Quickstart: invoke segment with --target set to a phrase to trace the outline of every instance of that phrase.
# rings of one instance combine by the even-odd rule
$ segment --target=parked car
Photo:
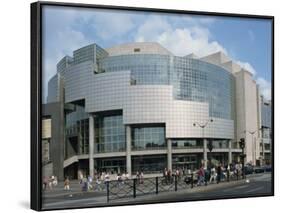
[[[257,173],[264,173],[265,172],[265,168],[263,167],[254,167],[254,172]]]
[[[264,171],[267,172],[271,172],[272,170],[272,169],[271,165],[268,165],[264,166]]]
[[[245,169],[245,173],[246,175],[253,174],[254,173],[254,169],[253,166],[249,165],[246,165],[244,169]]]

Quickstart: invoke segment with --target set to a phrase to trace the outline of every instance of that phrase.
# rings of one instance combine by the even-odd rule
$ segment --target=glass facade
[[[125,140],[125,127],[123,124],[123,116],[121,115],[110,115],[112,116],[107,115],[105,116],[101,115],[97,115],[94,120],[95,120],[95,152],[99,153],[110,152],[116,152],[125,151],[126,147]]]
[[[172,84],[174,88],[174,95],[176,99],[187,100],[191,101],[208,102],[209,104],[209,113],[211,117],[223,118],[228,119],[233,119],[234,93],[234,77],[229,72],[218,66],[194,59],[182,57],[174,57],[173,64],[172,80]]]
[[[66,150],[65,155],[66,153],[66,158],[79,154],[88,154],[89,152],[89,114],[84,111],[84,107],[79,105],[75,105],[75,109],[72,113],[67,113],[65,117],[65,124],[66,146]]]
[[[95,159],[95,168],[96,168],[98,173],[103,172],[107,172],[110,174],[118,174],[126,172],[126,159],[125,157],[121,157],[119,158],[107,158]]]
[[[173,170],[177,169],[181,169],[184,171],[189,169],[193,170],[197,168],[199,168],[201,161],[202,154],[174,154],[172,157],[172,166]]]
[[[139,54],[137,55],[124,55],[108,57],[101,60],[100,68],[106,71],[104,72],[113,72],[131,70],[132,79],[134,79],[136,84],[143,85],[141,84],[147,85],[145,84],[156,85],[169,85],[169,56],[163,55],[153,55],[147,54],[143,55]]]
[[[124,55],[107,57],[100,60],[100,68],[106,72],[113,72],[130,70],[134,84],[141,85],[173,85],[174,95],[175,99],[201,102],[205,102],[209,103],[209,113],[211,117],[214,117],[228,119],[233,119],[234,115],[234,78],[231,73],[220,67],[206,62],[190,58],[164,55],[148,54],[138,54],[136,55]]]
[[[203,148],[203,140],[201,139],[173,139],[172,142],[172,146],[174,149],[189,148],[193,149],[194,148]]]
[[[217,149],[222,148],[229,148],[229,142],[231,141],[227,140],[222,140],[216,139],[214,140],[213,138],[212,142],[213,148]]]
[[[144,174],[155,173],[162,173],[165,168],[167,168],[167,157],[164,155],[154,155],[152,156],[132,156],[132,173],[135,174],[138,172],[143,172]]]
[[[262,103],[261,110],[261,116],[262,122],[262,126],[265,127],[271,128],[271,104],[266,103]]]
[[[157,149],[161,149],[165,147],[166,147],[165,136],[165,128],[163,127],[133,127],[132,130],[132,150],[140,150]]]

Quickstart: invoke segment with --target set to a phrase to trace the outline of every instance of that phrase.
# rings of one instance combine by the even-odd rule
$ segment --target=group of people
[[[209,183],[215,182],[218,184],[222,181],[228,178],[232,178],[235,176],[240,176],[242,173],[242,164],[240,163],[230,164],[222,165],[220,162],[217,166],[213,165],[207,168],[203,168],[205,167],[201,166],[197,173],[197,185],[202,185],[202,184],[206,185],[209,181]]]
[[[57,177],[52,175],[53,176],[44,176],[43,179],[43,190],[47,190],[48,189],[52,190],[53,188],[54,187],[58,185],[58,182]]]

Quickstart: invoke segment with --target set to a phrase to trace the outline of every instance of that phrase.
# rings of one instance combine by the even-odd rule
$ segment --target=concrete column
[[[208,143],[207,139],[203,139],[203,154],[204,166],[206,169],[207,165],[207,141]]]
[[[131,128],[128,124],[126,127],[126,169],[127,173],[131,176],[132,175],[131,160]]]
[[[229,145],[228,158],[228,163],[231,164],[232,162],[232,150],[231,152],[232,146],[232,142],[233,141],[229,140]]]
[[[94,133],[94,116],[92,115],[90,115],[89,120],[89,172],[92,177],[94,176],[94,136],[95,138]]]
[[[172,171],[172,141],[173,140],[169,139],[167,141],[167,169]]]

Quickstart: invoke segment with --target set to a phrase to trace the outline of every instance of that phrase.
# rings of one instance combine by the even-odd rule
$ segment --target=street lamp
[[[209,122],[213,122],[213,119],[210,119],[208,120],[204,123],[203,124],[198,122],[194,122],[193,124],[194,128],[195,126],[199,126],[202,130],[203,147],[204,148],[203,152],[204,150],[204,165],[206,168],[207,164],[207,157],[206,144],[204,142],[204,130],[206,126],[207,126]]]
[[[245,173],[244,160],[246,156],[244,153],[245,143],[245,139],[243,138],[241,138],[239,142],[240,147],[242,150],[242,154],[240,155],[242,159],[242,174],[244,180],[245,177]]]

